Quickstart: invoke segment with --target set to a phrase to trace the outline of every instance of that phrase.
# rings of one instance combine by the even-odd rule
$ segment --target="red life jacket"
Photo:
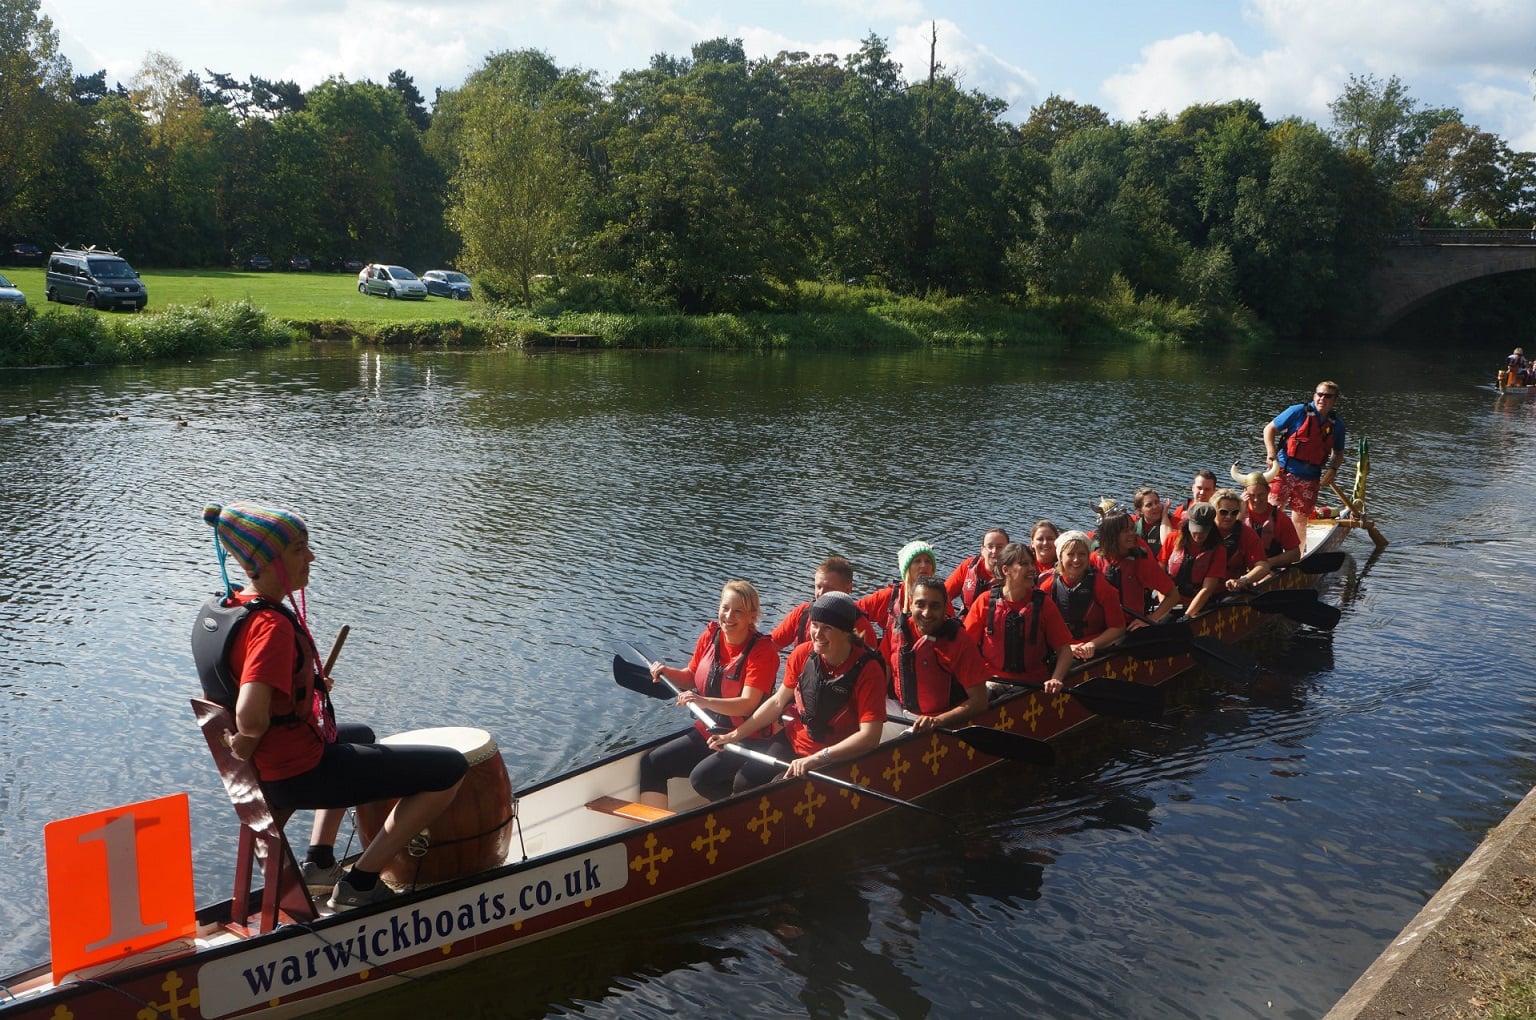
[[[994,579],[989,572],[983,575],[985,568],[984,560],[978,555],[967,561],[960,597],[963,608],[967,610],[977,597],[991,585]]]
[[[1332,412],[1326,419],[1319,417],[1314,405],[1308,403],[1302,425],[1286,437],[1285,452],[1288,459],[1319,467],[1329,459],[1333,450],[1332,434],[1336,418]]]
[[[1218,544],[1198,550],[1192,555],[1188,554],[1187,547],[1181,544],[1170,554],[1168,569],[1181,596],[1185,598],[1191,598],[1198,592],[1211,569]]]
[[[942,624],[936,636],[914,635],[912,626],[904,626],[897,637],[896,674],[893,678],[894,696],[908,712],[923,715],[934,715],[962,703],[966,698],[965,691],[954,675],[945,668],[938,655],[940,641],[954,638],[959,630],[959,622],[951,617]]]
[[[704,697],[730,699],[741,697],[744,687],[742,675],[751,652],[756,642],[762,635],[754,629],[740,654],[727,671],[721,660],[721,654],[724,649],[724,637],[718,622],[711,621],[706,628],[710,636],[710,643],[695,669],[694,680],[695,689]],[[708,712],[719,723],[725,725],[739,726],[747,717],[731,717],[728,725],[725,717],[713,712]],[[695,721],[695,727],[707,737],[709,730],[702,721]]]

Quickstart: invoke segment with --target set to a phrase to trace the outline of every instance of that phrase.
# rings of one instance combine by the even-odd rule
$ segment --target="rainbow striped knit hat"
[[[267,565],[280,557],[290,542],[307,535],[307,527],[299,516],[287,510],[245,502],[238,502],[224,506],[209,504],[203,512],[203,520],[213,528],[219,544],[237,559],[250,578],[256,578]]]

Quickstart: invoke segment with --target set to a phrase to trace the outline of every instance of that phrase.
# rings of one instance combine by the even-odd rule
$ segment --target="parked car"
[[[269,256],[262,254],[248,256],[245,262],[245,268],[254,271],[271,271],[274,266],[273,260]]]
[[[446,270],[432,270],[422,274],[421,278],[429,294],[459,300],[472,300],[472,287],[470,279],[463,273]]]
[[[21,290],[10,283],[4,276],[0,274],[0,305],[7,305],[21,307],[26,306],[27,302],[25,295]]]
[[[15,243],[10,245],[7,251],[7,258],[10,264],[18,266],[41,266],[45,259],[45,254],[41,248],[36,245],[27,243]]]
[[[312,266],[310,258],[306,256],[298,255],[288,257],[283,266],[286,271],[300,271],[307,272],[311,270]]]
[[[390,299],[397,298],[423,300],[427,297],[427,288],[417,276],[405,267],[376,264],[370,264],[359,274],[358,291],[366,295],[383,296]]]
[[[358,273],[364,268],[365,264],[362,260],[353,258],[345,258],[333,264],[333,268],[341,272]]]
[[[140,311],[147,303],[147,289],[138,274],[128,262],[115,253],[93,247],[85,249],[62,249],[51,254],[45,279],[45,296],[48,301],[82,304],[94,308],[132,308]]]

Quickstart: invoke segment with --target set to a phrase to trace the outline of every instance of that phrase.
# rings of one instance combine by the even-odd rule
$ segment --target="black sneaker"
[[[366,891],[358,890],[351,885],[349,872],[337,882],[327,904],[333,910],[342,910],[379,903],[396,896],[395,892],[380,878],[372,888]]]

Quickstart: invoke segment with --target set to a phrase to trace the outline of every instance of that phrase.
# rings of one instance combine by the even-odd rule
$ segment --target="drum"
[[[462,752],[471,765],[452,804],[426,829],[419,833],[383,868],[382,876],[393,885],[408,887],[470,875],[504,863],[511,843],[513,810],[510,779],[494,739],[485,730],[463,727],[442,727],[403,732],[382,738],[380,744],[446,746]],[[396,800],[387,800],[357,806],[358,829],[366,846],[380,830]]]

